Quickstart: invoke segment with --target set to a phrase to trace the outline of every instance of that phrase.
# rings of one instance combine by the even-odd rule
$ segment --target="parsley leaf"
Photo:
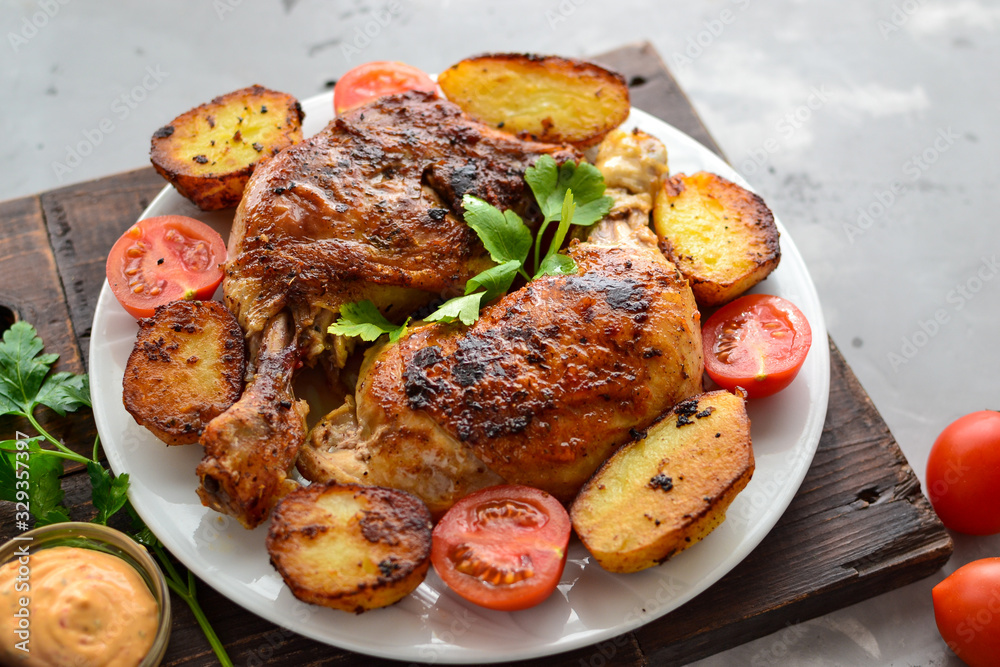
[[[0,414],[13,414],[25,416],[31,413],[38,403],[36,399],[52,364],[59,358],[57,354],[39,354],[43,348],[43,344],[31,325],[23,321],[14,323],[4,334],[0,347]]]
[[[579,226],[590,226],[604,218],[610,210],[614,201],[612,197],[604,196],[605,186],[603,176],[595,166],[585,162],[576,163],[569,161],[558,167],[552,157],[544,154],[525,172],[525,179],[533,193],[544,218],[536,236],[534,257],[537,277],[541,275],[551,275],[541,267],[541,242],[548,224],[553,221],[565,222],[565,229],[553,239],[546,257],[553,255],[561,247],[571,222]],[[575,212],[571,213],[573,220],[564,220],[567,197],[572,197],[575,202]]]
[[[613,206],[614,200],[610,197],[605,196],[598,199],[588,201],[578,198],[578,202],[572,222],[573,226],[588,227],[593,225],[607,216]]]
[[[470,279],[466,286],[466,296],[481,288],[485,288],[484,300],[489,301],[503,295],[508,291],[518,272],[522,267],[522,262],[515,260],[510,260],[484,271]]]
[[[63,464],[61,458],[39,454],[41,449],[36,443],[32,443],[31,452],[28,465],[28,488],[30,513],[36,518],[35,527],[37,527],[71,520],[68,511],[62,504],[64,493],[61,487],[61,476],[63,472]]]
[[[558,218],[566,187],[576,168],[575,163],[567,162],[560,168],[552,157],[548,155],[543,155],[536,161],[534,165],[526,169],[525,178],[544,217],[543,225]]]
[[[40,354],[43,344],[33,327],[25,322],[16,322],[4,333],[0,348],[0,414],[30,415],[38,405],[45,405],[62,416],[83,406],[90,406],[88,376],[64,372],[48,375],[52,365],[58,358],[58,354]]]
[[[535,277],[539,277],[543,275],[550,275],[554,276],[561,275],[569,275],[577,273],[577,267],[574,260],[570,257],[566,255],[555,253],[544,258]]]
[[[573,191],[578,206],[573,223],[580,226],[589,226],[600,220],[609,212],[614,200],[609,196],[604,196],[605,188],[603,176],[595,166],[589,163],[581,162],[577,167],[566,187],[566,191]]]
[[[468,295],[451,299],[443,304],[433,313],[424,319],[431,321],[453,322],[459,320],[468,327],[478,319],[481,302],[487,292],[477,292]]]
[[[83,406],[91,407],[89,384],[89,379],[87,375],[78,375],[67,372],[61,372],[52,375],[47,378],[36,396],[34,403],[47,406],[62,416],[68,412],[72,412]]]
[[[502,212],[490,204],[474,196],[467,194],[463,197],[464,217],[466,222],[478,235],[494,262],[501,264],[512,261],[516,261],[522,264],[527,257],[532,244],[531,232],[518,215],[512,209]]]
[[[581,207],[596,202],[601,202],[592,209],[598,212],[602,207],[607,207],[601,217],[607,213],[613,203],[613,198],[604,196],[605,187],[603,175],[594,165],[584,162],[576,163],[569,161],[558,167],[551,156],[545,155],[538,159],[534,165],[526,170],[525,177],[547,222],[559,220],[566,192],[572,190],[577,201]],[[601,218],[592,219],[593,214],[589,214],[578,224],[587,225],[592,224]]]
[[[16,454],[13,450],[16,446],[16,441],[7,440],[0,442],[0,500],[11,502],[16,502],[17,498],[16,493]]]
[[[345,304],[341,307],[339,319],[328,328],[329,332],[335,334],[360,337],[364,341],[374,341],[387,332],[392,342],[396,342],[405,332],[410,321],[409,317],[403,325],[395,325],[388,321],[370,300]]]
[[[86,465],[92,488],[92,504],[98,512],[93,522],[106,525],[109,518],[119,511],[127,501],[127,491],[129,484],[129,474],[123,474],[113,478],[111,472],[95,461],[88,461]]]
[[[67,509],[62,505],[64,495],[60,480],[63,470],[62,460],[58,457],[49,455],[40,447],[41,435],[25,439],[0,441],[0,500],[25,503],[34,519],[36,527],[70,520]]]

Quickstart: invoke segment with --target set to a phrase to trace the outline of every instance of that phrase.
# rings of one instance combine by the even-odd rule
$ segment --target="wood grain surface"
[[[951,554],[952,542],[922,494],[917,480],[880,416],[831,340],[831,390],[827,418],[814,462],[787,512],[756,550],[712,588],[681,608],[633,632],[589,648],[518,664],[546,666],[683,664],[923,578],[939,569]],[[0,204],[0,324],[14,316],[34,324],[50,352],[59,352],[58,370],[84,371],[96,298],[104,278],[104,260],[111,245],[162,188],[163,181],[147,168]],[[319,644],[256,617],[200,583],[201,603],[236,664],[281,666],[394,664]],[[630,84],[633,105],[665,120],[719,152],[697,114],[652,47],[639,43],[594,58],[623,73]],[[165,665],[215,665],[215,659],[185,604],[175,597],[173,634]],[[92,416],[85,411],[63,418],[40,413],[46,426],[80,452],[88,452],[95,436]],[[93,516],[86,473],[68,466],[63,482],[73,519],[87,520]],[[0,539],[14,535],[13,505],[0,502]],[[26,425],[0,417],[0,435],[7,437]]]

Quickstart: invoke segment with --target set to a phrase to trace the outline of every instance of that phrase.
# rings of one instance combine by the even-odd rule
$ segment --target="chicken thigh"
[[[486,308],[473,326],[435,324],[418,328],[398,342],[370,351],[359,380],[356,401],[331,414],[314,430],[299,459],[300,470],[308,479],[366,483],[405,489],[423,499],[437,516],[469,492],[504,481],[539,487],[569,502],[583,483],[613,451],[677,402],[702,391],[700,316],[688,284],[656,247],[656,237],[648,230],[651,185],[665,169],[665,152],[659,143],[661,169],[632,170],[644,174],[634,185],[608,188],[617,203],[611,214],[591,231],[591,241],[573,244],[568,253],[576,262],[579,274],[541,277]],[[621,133],[608,139],[608,150],[625,155],[649,137]],[[630,159],[647,159],[655,141]]]

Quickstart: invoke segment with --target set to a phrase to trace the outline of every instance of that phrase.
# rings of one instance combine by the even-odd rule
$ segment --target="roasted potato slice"
[[[305,602],[358,613],[392,604],[410,593],[423,581],[429,568],[431,548],[431,518],[428,508],[414,496],[396,489],[327,483],[300,488],[281,500],[274,511],[266,543],[271,562],[296,597]]]
[[[759,196],[716,174],[698,172],[690,175],[677,174],[664,181],[656,196],[653,213],[654,225],[663,250],[689,281],[699,306],[706,308],[719,306],[732,300],[764,279],[778,264],[780,259],[779,236],[772,213]]]
[[[716,391],[696,396],[677,405],[642,436],[619,449],[584,486],[572,505],[570,514],[575,531],[597,562],[607,571],[624,573],[638,571],[660,563],[702,539],[723,521],[728,506],[750,480],[754,467],[748,419],[742,398],[724,391]]]
[[[491,54],[463,60],[439,74],[438,82],[446,97],[460,106],[466,113],[480,121],[524,138],[551,143],[570,143],[580,147],[592,146],[624,121],[630,113],[629,89],[621,75],[589,62],[558,57],[521,54]]]
[[[215,210],[238,205],[250,175],[257,164],[285,148],[302,140],[301,123],[304,115],[298,101],[292,96],[256,85],[226,94],[183,114],[155,132],[152,138],[150,158],[155,169],[176,188],[178,192],[203,210]]]
[[[243,334],[235,318],[221,303],[214,301],[186,301],[180,300],[157,308],[152,317],[140,320],[137,338],[126,365],[123,383],[123,405],[137,422],[169,445],[195,444],[206,424],[231,406],[241,394],[246,363]]]

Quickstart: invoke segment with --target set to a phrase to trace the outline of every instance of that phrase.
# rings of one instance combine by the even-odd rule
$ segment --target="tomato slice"
[[[478,605],[496,610],[511,611],[529,608],[542,602],[555,590],[565,565],[571,525],[567,512],[553,496],[539,489],[515,485],[500,485],[481,490],[462,499],[449,510],[433,530],[431,560],[439,576],[458,595]]]
[[[125,310],[136,318],[151,317],[156,307],[180,299],[207,299],[211,297],[222,280],[224,263],[226,259],[226,247],[222,237],[209,226],[195,219],[183,216],[169,215],[141,220],[126,231],[111,248],[106,265],[106,273],[111,290]]]
[[[337,115],[382,96],[414,90],[437,93],[437,84],[425,73],[419,69],[401,62],[387,61],[377,61],[364,64],[354,68],[337,81],[334,90],[334,108]]]
[[[734,392],[738,386],[746,391],[749,398],[758,398],[771,395],[787,387],[796,376],[804,362],[812,341],[811,330],[805,317],[794,304],[778,296],[755,294],[742,297],[722,307],[707,319],[702,329],[706,371],[719,386]]]

